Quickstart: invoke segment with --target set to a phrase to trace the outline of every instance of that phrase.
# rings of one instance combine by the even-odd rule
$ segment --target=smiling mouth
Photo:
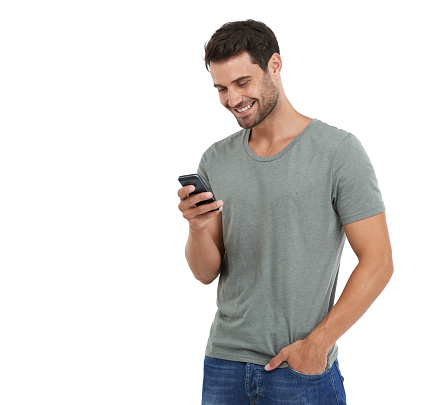
[[[239,113],[241,113],[246,111],[252,107],[255,102],[254,100],[253,102],[246,106],[240,109],[234,109]]]

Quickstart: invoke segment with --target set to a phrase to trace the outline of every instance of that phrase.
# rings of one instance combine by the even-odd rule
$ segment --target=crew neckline
[[[251,128],[244,129],[243,140],[244,147],[247,154],[253,159],[260,162],[267,162],[275,160],[282,157],[284,155],[308,132],[310,131],[313,124],[317,120],[314,118],[310,122],[304,129],[304,130],[297,135],[282,151],[275,155],[263,157],[258,155],[253,152],[248,143],[250,136]]]

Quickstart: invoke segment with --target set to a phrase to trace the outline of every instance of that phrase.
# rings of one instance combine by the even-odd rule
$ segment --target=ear
[[[274,75],[278,74],[281,72],[282,66],[282,62],[281,57],[278,53],[274,53],[271,57],[268,63],[268,70],[269,74]]]

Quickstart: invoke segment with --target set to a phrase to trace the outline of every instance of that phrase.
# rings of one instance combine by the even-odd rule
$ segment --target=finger
[[[212,217],[217,216],[222,211],[222,207],[221,207],[216,211],[210,211],[203,214],[198,215],[191,219],[188,219],[189,223],[192,225],[197,225],[201,223],[209,221]]]
[[[206,192],[202,193],[196,194],[184,199],[182,199],[179,205],[180,210],[183,211],[190,208],[195,208],[196,204],[197,204],[202,201],[211,199],[212,195],[213,194],[209,192]]]
[[[195,186],[193,185],[189,185],[183,187],[178,190],[178,193],[177,193],[181,200],[183,200],[187,198],[189,194],[195,190]]]
[[[220,200],[207,204],[203,204],[196,207],[185,209],[187,210],[183,210],[182,209],[184,218],[188,219],[192,219],[199,216],[199,217],[209,212],[210,211],[216,210],[218,208],[222,208],[223,204],[224,203]]]
[[[279,354],[273,358],[271,360],[265,367],[266,372],[267,371],[270,371],[275,369],[279,366],[285,361],[287,361],[288,358],[287,357],[285,349],[281,350]]]
[[[217,201],[209,202],[205,203],[197,204],[198,205],[194,208],[196,213],[197,211],[198,215],[200,215],[204,213],[206,213],[212,210],[216,210],[218,208],[222,207],[223,203],[222,199]]]
[[[191,204],[195,205],[199,203],[200,202],[208,200],[212,198],[213,196],[214,195],[210,192],[203,192],[205,193],[200,193],[192,196],[191,200],[190,198]]]

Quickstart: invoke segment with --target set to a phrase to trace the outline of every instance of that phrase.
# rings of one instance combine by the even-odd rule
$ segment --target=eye
[[[242,87],[246,86],[247,85],[249,81],[246,81],[242,83],[239,83],[239,86]]]
[[[219,92],[223,92],[227,89],[225,88],[219,88],[218,90]]]

